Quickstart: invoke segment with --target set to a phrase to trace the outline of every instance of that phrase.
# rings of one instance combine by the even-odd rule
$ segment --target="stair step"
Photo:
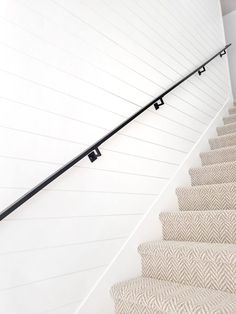
[[[151,241],[153,242],[144,243],[139,246],[138,250],[142,260],[142,275],[145,277],[154,278],[160,280],[169,281],[203,288],[219,290],[230,293],[236,293],[236,244],[201,243],[189,242],[167,241]]]
[[[225,125],[228,124],[236,122],[236,114],[230,114],[232,115],[223,118],[223,121]]]
[[[180,187],[176,189],[176,193],[178,198],[179,205],[179,209],[184,211],[213,210],[231,210],[236,209],[236,183],[223,183],[221,184],[203,185],[199,186],[189,187]]]
[[[236,133],[232,133],[230,134],[224,135],[214,138],[210,138],[209,141],[210,146],[212,150],[224,147],[233,146],[235,146],[236,144]]]
[[[220,136],[232,133],[235,133],[236,131],[236,123],[230,123],[232,124],[228,124],[220,127],[215,128],[217,129],[217,134]]]
[[[150,278],[140,277],[114,285],[111,290],[111,294],[115,302],[115,313],[118,314],[175,314],[208,314],[212,313],[219,314],[236,314],[236,295],[219,291],[182,285],[170,282],[160,281]]]
[[[236,161],[232,161],[234,162],[231,162],[216,164],[206,166],[195,168],[190,168],[189,173],[191,178],[191,182],[193,186],[200,185],[205,185],[223,183],[236,182]]]
[[[160,219],[162,223],[163,239],[169,241],[187,241],[198,242],[221,243],[236,243],[236,210],[220,211],[212,211],[193,211],[183,212],[179,211],[169,212],[162,212],[160,215]]]
[[[233,107],[228,110],[229,114],[236,114],[236,107]]]
[[[209,165],[219,163],[227,162],[236,161],[236,146],[229,146],[231,147],[227,147],[213,150],[208,152],[204,152],[200,153],[200,156],[203,167],[205,165]]]

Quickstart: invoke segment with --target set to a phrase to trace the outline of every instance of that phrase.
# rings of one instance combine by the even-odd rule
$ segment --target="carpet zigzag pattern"
[[[167,212],[162,212],[159,217],[163,227],[163,240],[144,243],[137,248],[141,257],[142,267],[142,276],[114,285],[111,290],[111,294],[114,300],[116,314],[236,314],[236,308],[236,107],[229,108],[229,116],[223,119],[224,126],[217,127],[217,137],[209,139],[210,151],[200,153],[202,167],[191,168],[189,172],[191,179],[191,186],[177,188],[176,193],[179,205],[179,211]]]
[[[217,133],[219,136],[228,134],[233,133],[235,133],[236,131],[236,123],[230,123],[232,124],[228,124],[220,127],[217,127]]]

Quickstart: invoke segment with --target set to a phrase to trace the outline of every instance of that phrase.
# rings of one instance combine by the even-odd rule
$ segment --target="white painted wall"
[[[230,13],[224,16],[223,18],[225,31],[225,35],[227,42],[231,42],[232,46],[229,52],[229,65],[231,77],[233,93],[234,95],[234,99],[236,99],[236,10],[235,10]]]
[[[225,45],[219,1],[206,0],[181,0],[177,1],[151,0],[1,0],[0,5],[0,157],[1,161],[0,204],[2,209],[96,140],[165,89],[211,56]],[[92,164],[86,158],[0,224],[0,314],[70,314],[76,309],[98,279],[148,208],[171,178],[175,171],[230,95],[227,58],[216,58],[207,68],[207,72],[200,77],[196,75],[165,98],[166,105],[157,112],[151,109],[101,147],[102,157]]]

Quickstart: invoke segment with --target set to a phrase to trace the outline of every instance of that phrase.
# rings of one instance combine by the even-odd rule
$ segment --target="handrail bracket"
[[[227,50],[223,50],[220,54],[221,59],[227,52],[225,51]]]
[[[93,161],[97,160],[97,158],[101,156],[101,153],[99,149],[97,148],[95,148],[95,150],[88,154],[88,156],[91,162],[95,162]]]
[[[164,103],[163,98],[159,98],[154,104],[155,109],[157,110],[161,107],[160,106],[164,105]]]
[[[206,71],[206,69],[204,65],[202,68],[198,70],[198,74],[201,76],[202,73]]]

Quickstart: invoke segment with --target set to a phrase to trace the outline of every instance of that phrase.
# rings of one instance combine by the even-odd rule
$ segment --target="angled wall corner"
[[[228,56],[230,72],[232,85],[233,95],[234,93],[234,98],[236,101],[236,10],[235,10],[223,16],[225,32],[226,41],[232,43],[232,46],[229,52]]]

